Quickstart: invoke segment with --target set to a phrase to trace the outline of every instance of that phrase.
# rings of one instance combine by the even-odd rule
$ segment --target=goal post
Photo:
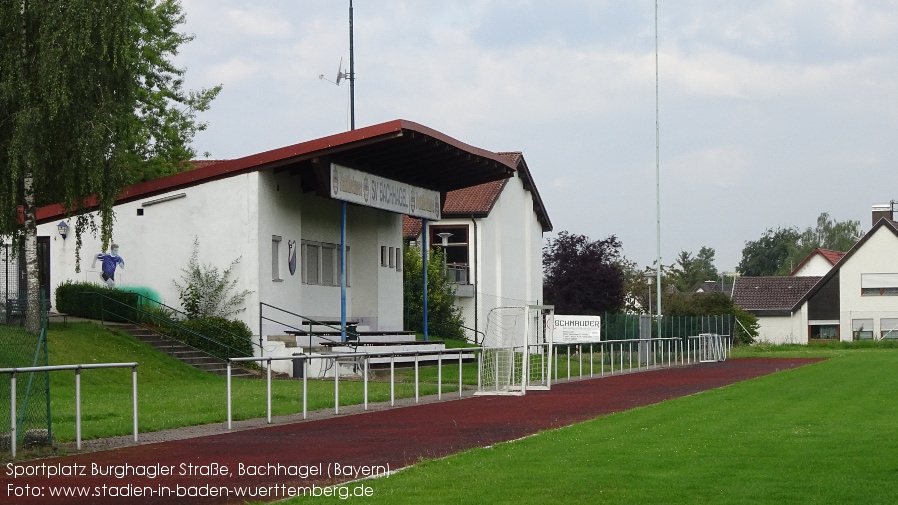
[[[547,330],[547,322],[554,313],[554,306],[529,305],[527,306],[497,307],[490,311],[487,318],[487,328],[484,337],[478,372],[480,377],[477,395],[524,395],[528,389],[549,389],[551,373],[552,333]]]

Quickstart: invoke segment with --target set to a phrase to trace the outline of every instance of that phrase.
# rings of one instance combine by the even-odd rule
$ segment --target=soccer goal
[[[498,307],[491,310],[487,318],[487,327],[483,342],[483,349],[479,362],[479,385],[477,394],[486,395],[524,395],[528,389],[549,389],[552,363],[552,332],[547,330],[546,324],[554,313],[554,306],[531,305],[531,306]]]
[[[716,362],[725,361],[726,357],[726,353],[724,349],[723,340],[719,334],[703,333],[698,336],[697,341],[697,351],[699,362]]]

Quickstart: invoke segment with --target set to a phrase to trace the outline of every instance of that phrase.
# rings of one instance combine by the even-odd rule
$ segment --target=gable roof
[[[487,217],[496,203],[503,190],[507,187],[508,179],[489,182],[448,192],[442,210],[442,217],[447,218]],[[523,186],[530,194],[533,201],[533,209],[544,232],[552,231],[552,224],[521,152],[500,152],[499,155],[505,157],[515,165],[517,175],[522,179]],[[421,219],[403,216],[403,236],[408,238],[420,236],[421,231]]]
[[[553,227],[532,175],[521,152],[501,152],[499,154],[508,158],[514,162],[517,174],[521,178],[524,188],[529,191],[533,200],[533,209],[538,219],[542,226],[544,232],[552,231]]]
[[[799,271],[812,259],[817,255],[819,255],[829,262],[831,265],[835,265],[846,253],[846,252],[837,251],[819,248],[817,248],[809,254],[801,263],[790,272],[789,276],[794,276]]]
[[[880,228],[884,228],[898,237],[898,223],[887,218],[882,218],[845,254],[821,280],[799,300],[798,300],[793,308],[799,306],[809,299],[821,289],[831,278],[837,274],[843,264],[845,264],[857,251],[863,247],[866,243]]]
[[[781,276],[765,276],[761,277],[736,277],[733,292],[733,302],[740,307],[756,315],[788,315],[800,300],[822,279],[818,276],[797,277]]]
[[[311,174],[333,162],[383,177],[443,193],[470,186],[511,177],[515,172],[515,165],[508,157],[466,144],[437,131],[410,121],[398,119],[244,157],[215,163],[196,162],[194,169],[125,188],[116,203],[124,203],[233,176],[265,170],[288,171],[292,174]],[[62,205],[51,205],[38,210],[38,222],[47,222],[64,216]]]

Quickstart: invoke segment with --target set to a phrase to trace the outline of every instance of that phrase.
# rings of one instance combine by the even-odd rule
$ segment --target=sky
[[[598,240],[614,235],[623,243],[623,255],[644,268],[657,258],[656,181],[660,181],[661,262],[670,265],[683,250],[695,256],[702,247],[713,247],[719,272],[735,270],[746,242],[756,240],[773,227],[812,227],[823,211],[838,221],[857,220],[865,231],[871,227],[871,206],[898,198],[898,0],[658,0],[658,102],[660,145],[656,180],[655,1],[647,0],[353,0],[356,127],[403,119],[420,123],[473,146],[493,151],[523,151],[554,227],[548,238],[563,230]],[[196,37],[182,48],[174,62],[187,70],[184,86],[194,89],[223,84],[223,91],[201,118],[209,127],[195,138],[194,148],[213,159],[232,159],[349,130],[349,85],[328,83],[349,61],[349,0],[181,0],[186,21],[181,30]]]

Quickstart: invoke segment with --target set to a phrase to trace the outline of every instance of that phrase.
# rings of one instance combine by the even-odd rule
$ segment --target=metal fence
[[[12,376],[8,374],[0,374],[0,413],[10,413],[16,411],[14,428],[8,434],[0,427],[0,446],[5,446],[8,441],[12,446],[24,440],[27,434],[29,440],[37,444],[39,439],[44,439],[49,444],[52,440],[52,430],[50,406],[50,380],[48,371],[32,371],[20,375],[14,398],[11,393]],[[0,368],[16,368],[45,366],[49,364],[48,355],[46,303],[41,304],[42,309],[41,326],[38,333],[34,333],[25,328],[25,318],[26,302],[21,298],[17,298],[17,304],[10,304],[5,298],[1,300],[3,307],[3,317],[0,321]]]
[[[641,338],[641,320],[651,319],[651,336],[658,338],[676,338],[685,339],[691,336],[707,333],[713,333],[723,335],[736,335],[736,324],[735,317],[731,315],[677,316],[662,316],[660,319],[656,316],[647,317],[638,315],[613,313],[606,313],[602,318],[602,340],[625,340]]]

